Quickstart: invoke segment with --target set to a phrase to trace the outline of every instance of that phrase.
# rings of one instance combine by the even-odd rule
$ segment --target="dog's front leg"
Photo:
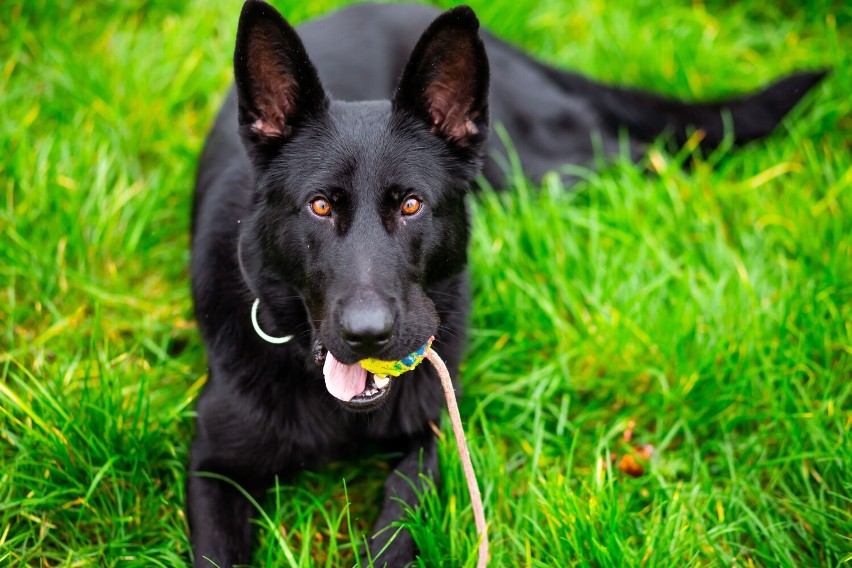
[[[254,511],[252,506],[239,490],[225,481],[199,476],[198,472],[190,472],[187,489],[187,503],[195,568],[229,568],[236,564],[249,564],[251,555],[251,525],[250,520]]]
[[[438,482],[437,444],[435,435],[430,432],[414,440],[408,452],[399,462],[385,483],[385,494],[382,509],[369,542],[369,553],[374,566],[402,567],[415,559],[416,549],[412,536],[406,529],[399,530],[394,524],[403,519],[404,512],[400,501],[415,509],[419,504],[419,494],[428,489],[422,478],[421,474]],[[382,552],[386,545],[387,549]]]

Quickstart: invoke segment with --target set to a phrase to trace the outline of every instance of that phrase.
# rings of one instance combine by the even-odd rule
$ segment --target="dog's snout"
[[[348,302],[341,312],[340,323],[341,337],[354,350],[364,353],[368,353],[385,345],[392,337],[395,319],[392,307],[376,296],[371,295],[366,297],[357,297]]]

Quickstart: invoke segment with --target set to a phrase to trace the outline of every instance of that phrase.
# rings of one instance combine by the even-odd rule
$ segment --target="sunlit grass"
[[[495,566],[839,566],[852,560],[852,448],[848,435],[852,424],[852,118],[852,9],[840,2],[533,2],[472,2],[485,25],[549,61],[607,80],[690,98],[722,96],[747,90],[794,69],[832,67],[832,74],[771,138],[743,149],[689,158],[654,147],[644,164],[616,163],[599,172],[577,169],[582,182],[567,192],[551,179],[536,189],[519,179],[515,191],[475,196],[472,261],[475,301],[462,407],[486,504]],[[194,401],[206,377],[204,354],[192,317],[187,270],[190,195],[199,147],[227,85],[239,2],[166,0],[86,3],[41,1],[0,3],[0,382],[0,566],[178,566],[189,562],[183,494]],[[262,504],[267,515],[259,522],[255,565],[337,566],[354,563],[353,546],[374,521],[387,468],[378,456],[281,481]],[[476,542],[468,498],[450,435],[441,442],[442,483],[410,521],[426,566],[474,565]],[[655,454],[637,479],[610,465],[638,444],[654,445]],[[339,2],[277,3],[294,23],[326,11]],[[623,440],[633,421],[633,440]]]

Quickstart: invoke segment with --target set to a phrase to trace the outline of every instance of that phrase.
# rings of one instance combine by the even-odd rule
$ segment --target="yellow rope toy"
[[[426,357],[434,366],[440,378],[447,403],[452,426],[463,469],[471,499],[477,533],[480,538],[477,568],[483,568],[487,566],[489,551],[487,528],[481,496],[470,456],[450,375],[443,361],[431,347],[434,337],[431,337],[426,344],[417,351],[398,361],[384,361],[370,358],[360,361],[361,366],[378,377],[384,378],[390,375],[396,377],[415,368]]]
[[[386,361],[373,358],[364,359],[358,363],[369,372],[380,378],[385,378],[389,376],[397,377],[406,372],[415,369],[425,357],[427,352],[430,348],[435,336],[432,336],[421,348],[400,360],[394,361]]]

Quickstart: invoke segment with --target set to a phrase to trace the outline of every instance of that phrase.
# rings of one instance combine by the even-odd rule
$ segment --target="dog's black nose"
[[[392,336],[395,318],[391,309],[388,305],[376,296],[353,298],[343,310],[340,317],[341,337],[356,351],[369,354],[386,344]]]

